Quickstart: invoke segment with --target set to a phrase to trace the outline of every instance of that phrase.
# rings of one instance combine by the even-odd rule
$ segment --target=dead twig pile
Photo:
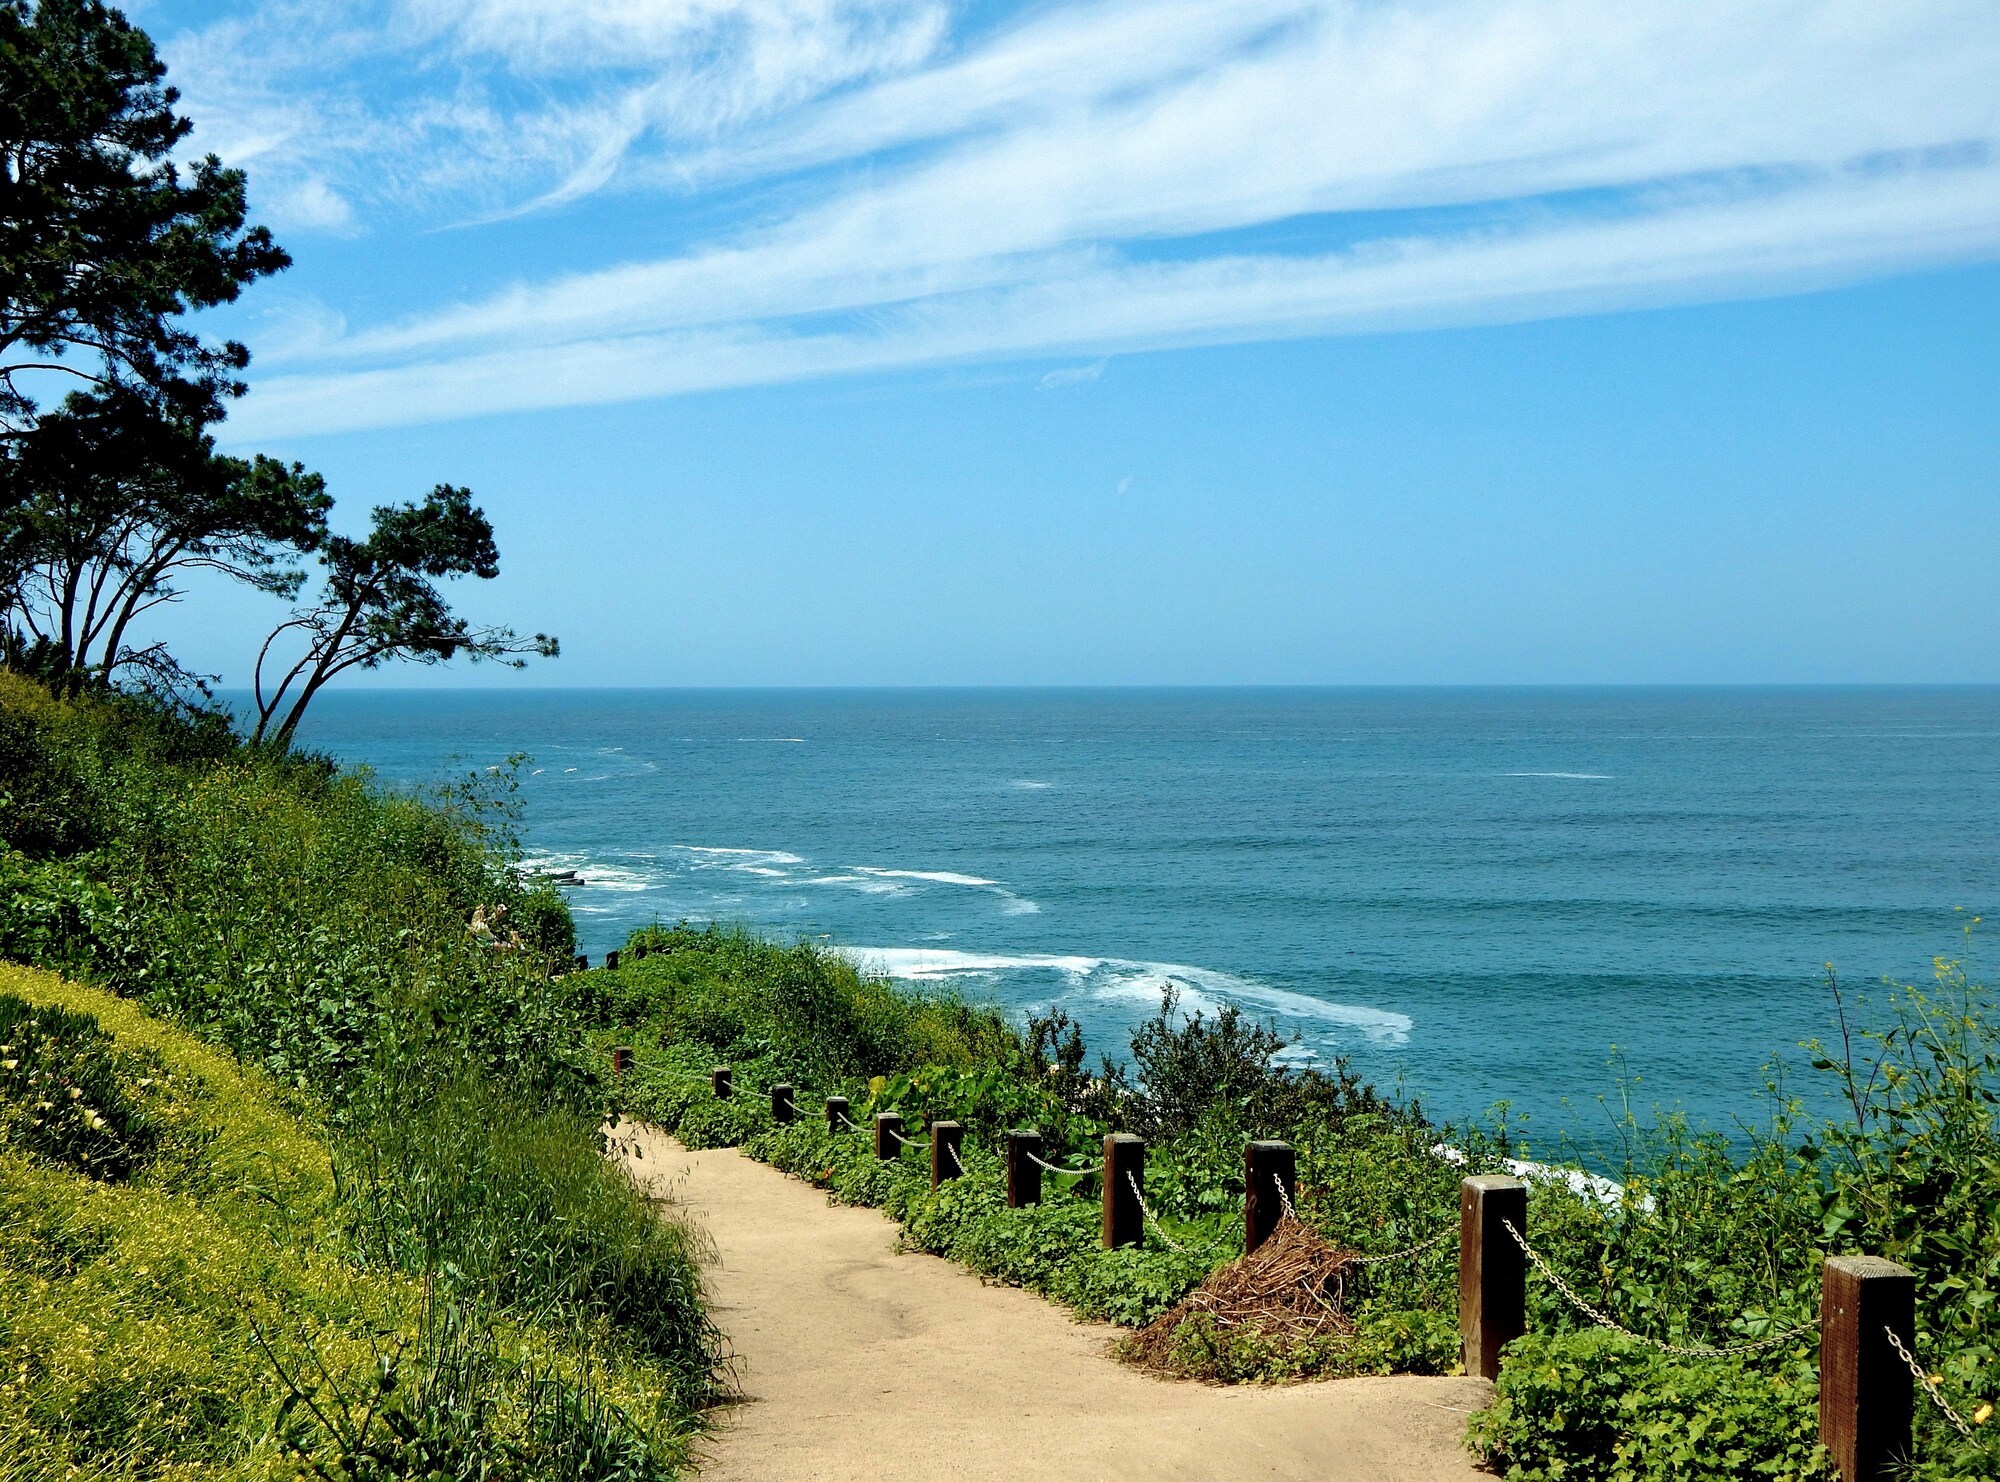
[[[1257,1251],[1217,1270],[1183,1299],[1119,1345],[1120,1356],[1140,1366],[1176,1372],[1176,1334],[1184,1322],[1199,1317],[1217,1331],[1254,1330],[1262,1339],[1286,1347],[1351,1333],[1352,1325],[1342,1310],[1341,1272],[1356,1256],[1339,1249],[1293,1218],[1287,1216]]]

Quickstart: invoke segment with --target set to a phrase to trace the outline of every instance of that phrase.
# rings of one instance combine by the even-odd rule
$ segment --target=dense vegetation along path
[[[823,1193],[729,1149],[690,1153],[665,1135],[628,1124],[619,1135],[640,1154],[627,1162],[648,1189],[674,1195],[717,1246],[712,1312],[732,1342],[744,1403],[725,1411],[704,1474],[711,1482],[970,1482],[1043,1476],[1083,1482],[1099,1479],[1297,1479],[1301,1482],[1485,1482],[1460,1443],[1467,1411],[1485,1401],[1487,1385],[1468,1379],[1374,1378],[1276,1388],[1224,1388],[1155,1380],[1107,1357],[1112,1328],[1077,1322],[1033,1294],[984,1284],[965,1269],[928,1255],[896,1251],[896,1226],[873,1209],[829,1206]]]

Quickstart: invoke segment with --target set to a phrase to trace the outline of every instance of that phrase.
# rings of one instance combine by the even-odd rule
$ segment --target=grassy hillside
[[[644,1478],[671,1474],[716,1387],[717,1337],[702,1308],[695,1243],[600,1157],[604,1090],[572,1001],[548,970],[571,950],[561,901],[524,890],[507,869],[504,776],[425,798],[394,797],[322,763],[239,748],[224,730],[115,699],[59,699],[13,674],[0,676],[0,953],[93,986],[15,971],[0,985],[6,1232],[0,1239],[8,1476],[182,1476],[306,1468],[332,1476]],[[466,929],[477,908],[507,908],[497,942]]]
[[[0,968],[0,1323],[0,1476],[289,1476],[311,1461],[336,1471],[362,1460],[391,1475],[419,1457],[445,1460],[447,1475],[466,1474],[475,1455],[504,1475],[617,1474],[573,1463],[589,1448],[632,1462],[676,1457],[681,1418],[672,1381],[632,1351],[579,1340],[500,1301],[442,1302],[431,1275],[374,1259],[350,1237],[355,1214],[342,1200],[335,1151],[264,1077],[109,994],[21,968]]]

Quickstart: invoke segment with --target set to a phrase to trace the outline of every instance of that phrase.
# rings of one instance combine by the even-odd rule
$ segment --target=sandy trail
[[[1018,1290],[986,1286],[963,1268],[931,1256],[896,1252],[896,1227],[875,1210],[830,1206],[823,1193],[730,1150],[691,1152],[651,1129],[629,1126],[619,1132],[641,1155],[627,1164],[651,1189],[674,1196],[713,1237],[721,1257],[711,1274],[715,1316],[732,1342],[745,1402],[724,1411],[703,1476],[715,1482],[980,1482],[986,1479],[1296,1479],[1300,1482],[1492,1482],[1468,1460],[1460,1441],[1467,1410],[1484,1402],[1488,1387],[1469,1379],[1379,1378],[1276,1388],[1223,1388],[1152,1380],[1105,1356],[1114,1329],[1077,1322],[1040,1298]]]

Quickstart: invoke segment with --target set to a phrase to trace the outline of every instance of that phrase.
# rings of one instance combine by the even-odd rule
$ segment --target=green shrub
[[[1752,1478],[1813,1478],[1827,1475],[1824,1455],[1817,1443],[1818,1372],[1809,1362],[1774,1365],[1736,1360],[1680,1361],[1619,1334],[1598,1330],[1526,1337],[1509,1346],[1492,1407],[1473,1418],[1471,1440],[1486,1461],[1513,1482],[1723,1482]]]
[[[779,1077],[807,1085],[827,1085],[932,1064],[971,1068],[1015,1050],[1019,1039],[997,1013],[969,1007],[946,995],[914,995],[863,977],[846,958],[812,943],[777,946],[738,930],[712,926],[698,929],[650,927],[629,938],[618,971],[584,975],[592,981],[573,990],[587,998],[590,1017],[633,1038],[664,1044],[700,1043],[722,1051],[748,1044],[768,1046],[778,1057]]]

